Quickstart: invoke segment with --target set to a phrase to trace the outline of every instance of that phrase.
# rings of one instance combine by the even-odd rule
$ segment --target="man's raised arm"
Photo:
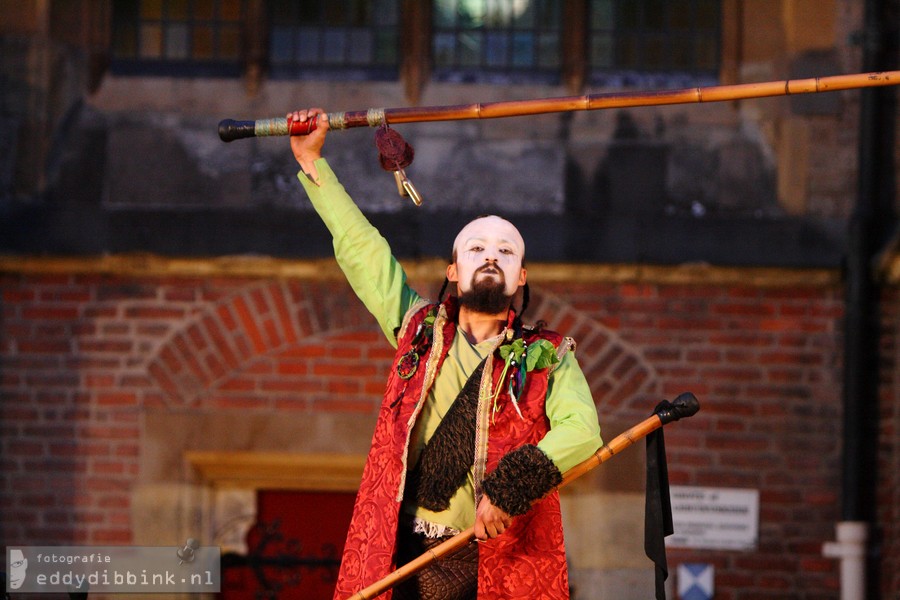
[[[377,320],[388,341],[396,347],[395,331],[401,324],[403,317],[411,306],[422,299],[407,285],[405,272],[393,256],[389,244],[369,222],[347,193],[321,154],[328,130],[327,120],[322,109],[313,108],[306,110],[298,110],[286,115],[289,120],[305,121],[319,116],[317,128],[307,136],[291,136],[291,150],[302,170],[298,177],[317,212],[332,235],[335,257],[354,291]]]

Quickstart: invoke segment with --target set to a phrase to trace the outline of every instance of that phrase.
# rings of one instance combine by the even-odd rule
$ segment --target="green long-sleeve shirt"
[[[392,254],[388,243],[368,221],[339,182],[325,159],[318,159],[315,164],[319,179],[316,184],[301,172],[298,176],[313,205],[332,235],[335,255],[352,288],[378,322],[389,343],[396,347],[397,343],[394,333],[411,307],[423,298],[408,285],[404,270]],[[601,445],[597,414],[586,380],[574,354],[570,352],[565,354],[550,376],[545,408],[551,429],[537,445],[563,473],[588,457]],[[495,339],[486,340],[476,345],[470,344],[465,335],[455,336],[447,357],[427,398],[410,444],[409,465],[416,465],[416,459],[456,397],[468,377],[494,345]],[[463,530],[473,525],[475,516],[474,483],[471,472],[467,482],[453,497],[446,512],[434,513],[418,506],[415,515],[428,522]]]

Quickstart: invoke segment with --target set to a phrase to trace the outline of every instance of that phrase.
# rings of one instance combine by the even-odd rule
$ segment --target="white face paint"
[[[522,268],[525,246],[520,233],[511,223],[497,216],[489,216],[474,220],[465,226],[457,236],[453,247],[456,258],[456,262],[448,267],[447,276],[450,281],[458,283],[458,287],[461,292],[466,292],[472,289],[476,281],[487,278],[502,279],[505,283],[506,294],[511,297],[526,280],[526,270]]]

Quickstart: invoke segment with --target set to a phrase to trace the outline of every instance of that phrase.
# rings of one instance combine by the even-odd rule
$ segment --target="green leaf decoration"
[[[512,343],[501,346],[499,350],[500,357],[508,363],[512,360],[519,362],[525,350],[524,341],[520,338],[513,341]]]
[[[547,340],[540,340],[529,345],[527,349],[525,359],[526,371],[531,371],[535,369],[544,369],[560,361],[552,343]]]

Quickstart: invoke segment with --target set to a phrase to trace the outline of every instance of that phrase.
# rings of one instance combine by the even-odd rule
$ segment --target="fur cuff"
[[[482,485],[484,492],[494,504],[512,516],[524,514],[530,509],[532,503],[539,499],[562,482],[562,474],[548,456],[535,445],[525,445],[503,456],[496,469],[485,478]]]

